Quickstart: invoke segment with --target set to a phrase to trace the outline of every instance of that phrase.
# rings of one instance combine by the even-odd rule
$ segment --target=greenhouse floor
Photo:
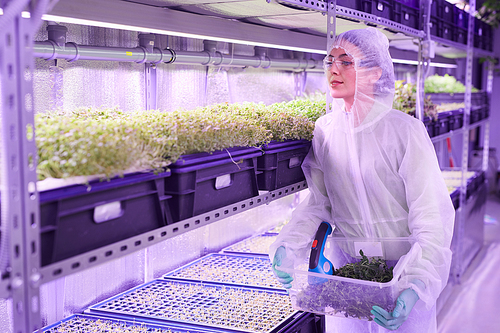
[[[497,332],[500,325],[500,316],[498,310],[498,299],[500,295],[500,246],[500,195],[490,194],[486,205],[485,228],[485,237],[483,249],[478,254],[462,278],[461,284],[454,287],[453,292],[438,316],[438,333],[476,333]]]

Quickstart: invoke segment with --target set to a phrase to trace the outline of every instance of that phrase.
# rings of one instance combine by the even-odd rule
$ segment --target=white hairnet
[[[422,122],[397,110],[392,109],[394,90],[394,74],[386,37],[374,28],[344,32],[337,37],[325,61],[325,69],[333,102],[331,112],[317,120],[311,150],[302,165],[310,192],[309,197],[294,211],[291,221],[285,226],[270,250],[271,259],[279,246],[285,246],[288,260],[302,262],[309,255],[311,243],[322,220],[330,222],[347,237],[414,237],[416,244],[407,256],[411,256],[399,284],[401,290],[411,287],[416,291],[428,310],[433,307],[437,298],[447,282],[451,260],[450,246],[453,230],[455,212],[440,170],[433,145]],[[425,283],[425,290],[411,283],[415,278]]]

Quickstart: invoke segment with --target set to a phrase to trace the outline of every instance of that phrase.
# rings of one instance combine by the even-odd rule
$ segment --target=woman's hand
[[[284,265],[287,260],[285,247],[281,246],[276,250],[273,261],[272,266],[272,270],[275,276],[276,276],[280,283],[282,283],[284,287],[288,289],[292,287],[291,282],[293,281],[293,277],[289,274],[276,268],[276,266],[280,267],[284,267],[283,266],[288,268],[289,265]]]
[[[371,313],[374,315],[374,321],[381,326],[387,329],[392,330],[397,330],[406,320],[415,304],[420,298],[414,290],[409,288],[405,290],[401,293],[397,299],[395,308],[392,313],[389,313],[383,309],[377,306],[373,306]]]

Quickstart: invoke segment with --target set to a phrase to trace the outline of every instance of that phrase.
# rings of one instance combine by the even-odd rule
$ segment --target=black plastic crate
[[[466,28],[462,28],[458,26],[455,26],[454,29],[453,35],[454,41],[455,41],[462,44],[467,44],[468,40],[468,31]]]
[[[434,131],[435,126],[433,122],[430,117],[424,117],[423,122],[427,130],[429,137],[431,137],[435,136]]]
[[[294,320],[289,323],[279,331],[285,333],[321,333],[326,332],[325,327],[325,316],[312,313],[302,312],[294,316]]]
[[[259,190],[273,190],[305,180],[301,166],[304,159],[308,153],[312,142],[304,140],[297,141],[273,142],[263,147],[264,154],[257,159],[259,173],[257,178],[258,182]]]
[[[460,204],[460,193],[459,189],[455,189],[450,195],[453,205],[456,211],[459,208]]]
[[[493,42],[492,44],[493,31],[491,26],[485,22],[475,17],[474,28],[474,47],[490,51],[492,50]]]
[[[108,181],[97,181],[91,182],[87,185],[73,185],[40,192],[41,244],[41,265],[43,266],[117,242],[139,234],[153,230],[171,223],[170,212],[165,202],[169,197],[164,194],[165,179],[169,178],[171,172],[165,172],[156,175],[152,173],[138,173],[115,178]]]
[[[438,114],[438,118],[434,123],[435,127],[434,132],[434,136],[436,136],[444,134],[449,132],[449,114],[445,112]]]
[[[409,6],[415,8],[419,8],[420,2],[420,0],[395,0],[395,2],[400,3],[406,6]]]
[[[470,124],[476,123],[477,122],[481,119],[480,108],[472,108],[470,112]]]
[[[483,109],[484,113],[484,118],[486,119],[487,117],[488,119],[490,114],[490,110],[489,106],[485,106]]]
[[[443,20],[442,23],[442,35],[440,36],[438,36],[451,41],[455,41],[454,34],[455,30],[455,26],[453,23]]]
[[[455,121],[455,125],[453,126],[457,128],[461,128],[463,127],[464,119],[464,111],[465,110],[462,109],[458,110],[452,111],[454,115]]]
[[[467,31],[468,30],[469,14],[456,6],[454,6],[454,22],[457,27],[463,28]]]
[[[379,17],[384,18],[391,20],[393,20],[393,12],[394,8],[393,1],[391,0],[374,0],[372,1],[365,1],[366,4],[366,2],[371,3],[371,14]]]
[[[430,21],[430,31],[431,35],[439,37],[442,37],[443,32],[442,31],[442,20],[441,20],[437,17],[431,16]]]
[[[370,7],[368,7],[369,3],[367,1],[361,0],[337,0],[336,5],[356,10],[366,12],[370,12],[371,5]]]
[[[450,130],[455,130],[460,129],[463,125],[463,110],[454,110],[449,112],[450,113],[449,120],[449,126]]]
[[[445,22],[452,23],[454,23],[454,17],[455,13],[454,9],[455,5],[450,3],[445,0],[433,0],[432,2],[431,11],[431,15],[434,15],[441,19]]]
[[[167,202],[171,212],[173,221],[176,222],[259,195],[257,183],[257,157],[261,156],[262,152],[255,148],[233,149],[211,153],[202,153],[182,156],[176,163],[170,165],[171,176],[166,180],[165,193],[172,196]]]
[[[407,1],[394,1],[393,20],[394,21],[415,29],[419,29],[420,23],[419,25],[420,19],[419,15],[420,11],[418,8],[418,4],[415,8],[413,5],[413,2]],[[411,4],[406,3],[412,3]]]

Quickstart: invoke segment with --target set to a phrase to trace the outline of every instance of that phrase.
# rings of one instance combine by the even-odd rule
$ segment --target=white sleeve
[[[288,224],[284,226],[277,239],[270,247],[269,254],[272,262],[277,248],[284,245],[286,251],[287,259],[291,260],[296,263],[302,262],[307,256],[317,230],[322,221],[326,221],[331,222],[331,205],[325,188],[323,169],[321,166],[321,162],[317,157],[317,152],[322,149],[324,137],[323,131],[317,123],[315,129],[311,149],[302,164],[302,169],[305,175],[309,191],[308,197],[302,201],[292,214],[292,218]]]
[[[412,258],[409,263],[404,269],[402,278],[399,286],[403,288],[412,287],[429,309],[433,306],[448,280],[452,256],[450,248],[453,232],[455,211],[438,163],[435,150],[423,124],[420,123],[410,136],[406,151],[398,172],[405,182],[406,198],[409,211],[408,220],[409,231],[417,242],[412,250]],[[425,288],[411,282],[414,278],[420,280],[425,284]]]

